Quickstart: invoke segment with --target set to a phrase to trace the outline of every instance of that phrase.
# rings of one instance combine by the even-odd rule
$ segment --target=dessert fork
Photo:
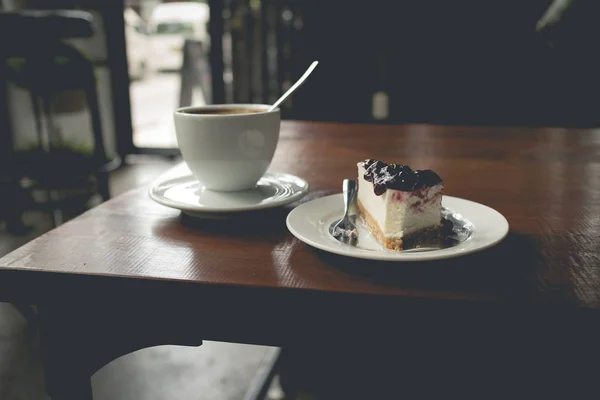
[[[341,220],[332,224],[330,228],[330,232],[337,240],[347,244],[355,245],[358,238],[358,232],[357,228],[349,214],[351,207],[356,196],[357,188],[356,181],[347,179],[343,180],[344,208],[344,215]]]

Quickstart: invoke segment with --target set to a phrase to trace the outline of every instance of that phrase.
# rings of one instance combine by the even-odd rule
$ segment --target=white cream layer
[[[375,195],[372,183],[364,180],[365,169],[359,163],[358,168],[358,199],[375,220],[386,237],[395,238],[400,238],[408,234],[430,227],[439,226],[441,221],[441,206],[443,183],[419,191],[421,196],[408,192],[388,189],[380,196]]]

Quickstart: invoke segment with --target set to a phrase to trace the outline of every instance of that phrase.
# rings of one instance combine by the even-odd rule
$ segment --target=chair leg
[[[85,85],[85,92],[91,118],[91,126],[94,138],[94,154],[98,161],[102,162],[106,162],[107,158],[104,143],[101,119],[98,99],[95,78],[93,72],[93,67],[90,67],[89,76]]]
[[[94,156],[100,163],[107,162],[108,160],[104,143],[99,104],[97,95],[96,84],[93,72],[93,68],[91,68],[85,91],[91,116],[91,122],[94,139]],[[97,190],[104,201],[108,200],[110,196],[109,180],[108,173],[104,171],[98,171],[96,174],[97,186]]]
[[[40,148],[45,149],[47,148],[46,144],[46,140],[44,139],[44,135],[42,123],[42,111],[40,105],[40,101],[36,92],[30,91],[30,97],[34,115],[35,124],[38,136],[38,140]]]
[[[97,182],[97,189],[104,202],[110,199],[109,175],[108,172],[102,171],[101,171],[96,174]]]
[[[48,189],[47,192],[48,198],[48,202],[51,208],[50,210],[52,219],[53,227],[57,227],[64,222],[64,216],[60,207],[60,195],[58,191],[52,189]]]
[[[25,205],[21,195],[23,191],[17,179],[15,179],[8,182],[0,183],[1,192],[4,193],[4,198],[2,202],[5,208],[3,212],[8,232],[15,235],[24,235],[31,231],[31,227],[26,226],[23,222],[22,217]]]
[[[52,96],[49,92],[41,96],[42,98],[43,112],[45,121],[46,129],[46,135],[47,145],[50,152],[54,144],[54,147],[61,142],[61,139],[55,125],[53,112],[52,109]]]

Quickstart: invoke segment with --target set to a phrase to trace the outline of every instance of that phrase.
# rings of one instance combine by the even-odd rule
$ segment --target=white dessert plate
[[[305,243],[319,249],[340,255],[357,258],[386,261],[417,261],[436,260],[461,256],[485,249],[498,243],[507,235],[509,228],[508,222],[504,216],[497,211],[487,206],[467,200],[449,196],[442,196],[442,206],[451,211],[456,218],[469,224],[472,230],[466,240],[455,243],[451,246],[442,248],[431,248],[396,251],[387,250],[378,243],[361,221],[357,221],[358,233],[358,242],[355,246],[343,243],[334,238],[329,232],[330,225],[343,216],[343,194],[337,194],[316,199],[298,206],[288,214],[286,222],[288,228],[292,234]]]
[[[212,218],[245,212],[282,206],[301,199],[308,191],[309,185],[305,180],[293,175],[268,171],[259,181],[255,189],[243,191],[229,192],[220,192],[207,190],[191,173],[176,177],[168,177],[158,180],[150,189],[148,193],[151,199],[162,205],[180,210],[189,216],[204,218]]]

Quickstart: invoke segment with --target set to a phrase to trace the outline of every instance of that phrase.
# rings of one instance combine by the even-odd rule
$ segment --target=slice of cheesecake
[[[442,179],[434,172],[430,170],[413,170],[405,165],[387,164],[381,161],[368,159],[358,163],[358,190],[357,203],[360,214],[372,233],[383,246],[388,249],[399,250],[424,246],[438,242],[440,237],[441,219],[441,205],[444,186]]]

